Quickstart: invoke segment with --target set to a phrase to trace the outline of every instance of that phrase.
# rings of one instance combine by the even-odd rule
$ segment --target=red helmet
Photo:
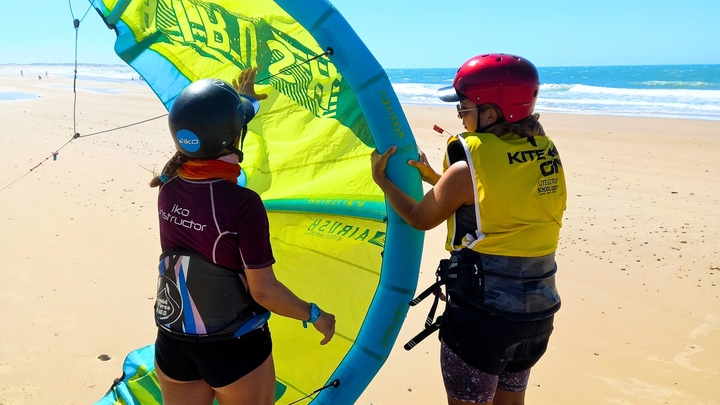
[[[472,58],[464,63],[458,70],[453,81],[453,85],[439,90],[438,95],[444,101],[459,101],[461,95],[469,99],[478,105],[487,104],[494,104],[498,106],[508,122],[515,122],[525,118],[532,114],[537,99],[539,87],[539,78],[538,71],[532,63],[525,59],[518,56],[507,54],[484,54]]]

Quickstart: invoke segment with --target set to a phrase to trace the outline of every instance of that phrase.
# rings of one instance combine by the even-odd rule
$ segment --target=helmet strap
[[[239,162],[242,163],[244,156],[243,152],[242,151],[243,146],[245,137],[247,133],[247,126],[246,126],[241,130],[240,137],[240,149],[236,148],[233,144],[225,148],[236,154],[239,158]]]
[[[241,163],[243,161],[244,155],[242,151],[238,149],[233,146],[229,146],[225,149],[228,149],[239,157],[239,163]]]

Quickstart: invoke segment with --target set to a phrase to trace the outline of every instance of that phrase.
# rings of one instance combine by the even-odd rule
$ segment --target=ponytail
[[[504,120],[504,116],[501,110],[492,104],[491,105],[498,114],[498,121],[503,121],[497,124],[494,124],[488,132],[495,134],[497,136],[502,136],[508,133],[515,133],[521,137],[544,136],[546,135],[543,127],[539,121],[540,114],[535,113],[521,120],[514,122],[508,122]]]
[[[162,171],[159,175],[157,175],[151,180],[149,184],[151,188],[159,187],[160,186],[176,176],[177,174],[177,170],[185,163],[191,159],[177,151],[174,156],[167,162]]]
[[[536,113],[516,122],[509,123],[507,131],[508,132],[516,133],[522,137],[541,136],[546,136],[543,126],[540,124],[539,119],[540,115]]]

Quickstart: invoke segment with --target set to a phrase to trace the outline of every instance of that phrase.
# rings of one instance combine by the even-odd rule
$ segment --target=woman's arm
[[[246,269],[245,273],[251,294],[257,303],[274,313],[279,315],[303,321],[310,319],[310,304],[302,300],[277,279],[271,266],[259,269]],[[233,86],[239,93],[244,94],[259,100],[267,99],[268,94],[258,94],[255,89],[255,76],[258,68],[256,67],[241,72],[232,82]],[[335,329],[335,319],[334,315],[321,310],[321,315],[313,324],[316,329],[325,336],[320,345],[328,343],[334,335]]]
[[[405,193],[386,177],[385,172],[388,159],[397,148],[393,146],[381,155],[374,151],[371,157],[374,180],[383,191],[392,207],[405,221],[413,227],[420,230],[429,230],[440,224],[452,215],[460,206],[474,203],[475,197],[472,174],[466,161],[460,161],[452,164],[439,179],[434,187],[418,203]]]
[[[257,303],[274,313],[283,316],[296,319],[304,322],[310,318],[310,304],[300,299],[296,295],[277,279],[271,266],[259,269],[246,269],[245,274],[248,282],[250,293]],[[312,324],[324,337],[320,344],[323,345],[329,342],[333,336],[335,331],[335,319],[334,315],[321,310],[321,316]]]

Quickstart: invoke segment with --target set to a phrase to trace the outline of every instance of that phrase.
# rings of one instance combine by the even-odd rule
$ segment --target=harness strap
[[[434,300],[425,322],[424,329],[404,345],[404,350],[410,350],[426,338],[439,329],[442,320],[442,316],[438,316],[433,322],[439,301],[440,294],[437,290],[444,284],[446,284],[446,277],[438,277],[438,280],[432,286],[427,289],[411,302],[410,305],[414,306],[432,293],[436,294]]]
[[[430,335],[438,330],[442,321],[442,316],[439,316],[435,322],[428,327],[427,327],[419,333],[404,345],[404,350],[410,350]]]
[[[431,294],[435,295],[434,301],[426,318],[425,322],[424,329],[404,345],[405,350],[410,350],[426,338],[439,329],[443,316],[439,316],[434,320],[439,301],[440,294],[438,290],[443,285],[447,284],[447,279],[454,275],[449,270],[452,265],[450,260],[444,259],[440,261],[436,273],[436,282],[425,290],[409,303],[410,306],[415,306],[426,298]]]
[[[555,268],[551,271],[543,274],[539,276],[531,277],[525,277],[519,278],[514,276],[496,273],[491,271],[484,270],[477,274],[483,273],[481,274],[485,275],[490,275],[494,277],[512,280],[522,280],[523,282],[528,281],[542,281],[556,274],[558,268]]]
[[[415,298],[411,301],[409,303],[410,306],[415,306],[426,298],[432,293],[436,292],[439,287],[447,283],[443,280],[438,279],[437,281],[425,290]]]
[[[436,282],[426,289],[408,304],[411,306],[415,306],[426,298],[431,294],[435,295],[434,300],[424,324],[424,329],[404,345],[405,350],[410,350],[430,335],[438,330],[442,322],[442,316],[435,317],[439,301],[441,291],[437,291],[451,279],[457,279],[461,286],[466,287],[472,287],[480,285],[482,281],[480,277],[483,272],[474,264],[460,264],[457,260],[449,259],[441,259],[436,272]]]

